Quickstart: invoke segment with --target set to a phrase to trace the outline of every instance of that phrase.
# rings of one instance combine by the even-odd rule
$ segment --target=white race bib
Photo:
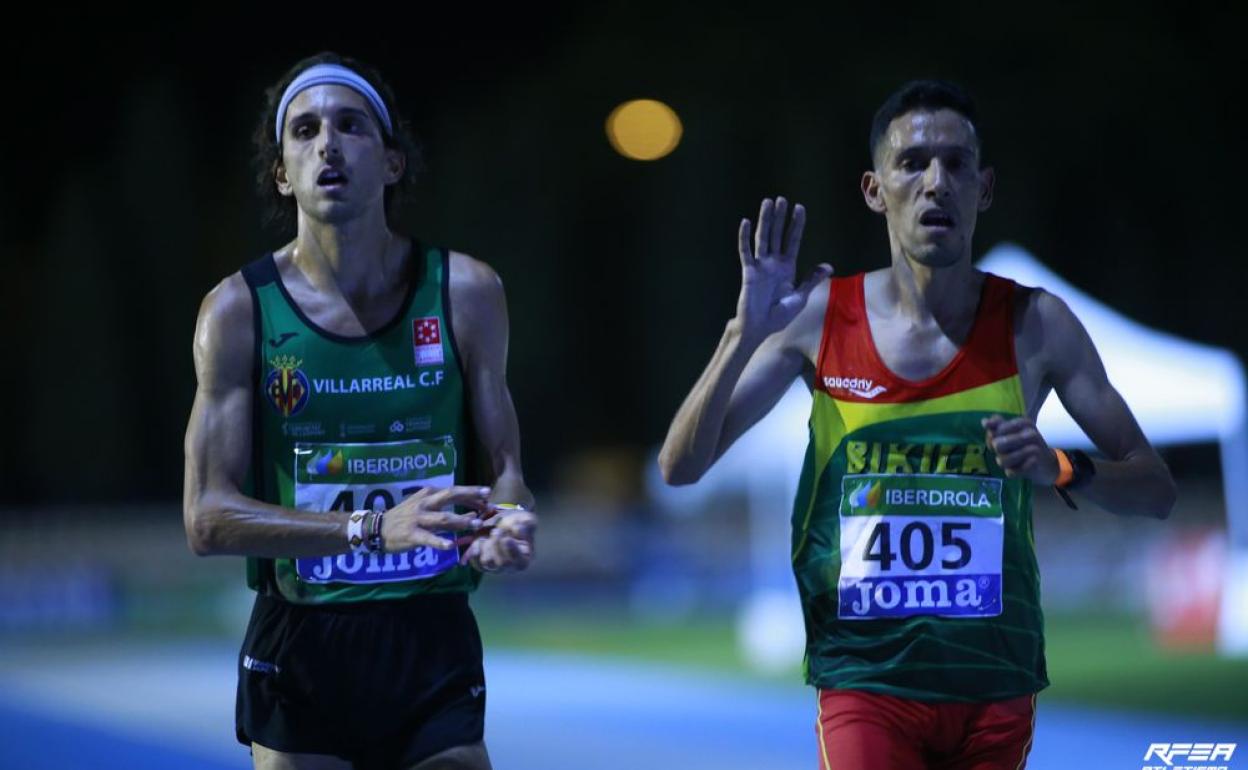
[[[1002,479],[946,474],[863,474],[843,476],[840,521],[841,570],[838,585],[838,617],[842,619],[873,619],[931,615],[951,617],[985,617],[1002,613],[1001,586],[1003,537]]]
[[[295,450],[295,507],[301,510],[320,512],[342,510],[385,510],[424,487],[444,488],[454,484],[456,453],[453,445],[410,440],[380,443],[297,443]],[[446,571],[458,563],[457,549],[442,551],[429,547],[421,547],[410,551],[392,554],[343,554],[331,557],[296,559],[296,571],[301,580],[317,584],[335,582],[361,584],[385,583],[428,578]],[[443,537],[455,538],[453,533],[436,533]]]

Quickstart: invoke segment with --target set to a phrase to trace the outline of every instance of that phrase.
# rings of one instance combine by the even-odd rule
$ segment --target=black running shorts
[[[300,605],[258,594],[240,653],[235,729],[240,743],[257,743],[280,752],[330,754],[353,762],[357,769],[409,766],[449,748],[481,742],[483,736],[485,693],[480,635],[464,593],[422,595],[403,600],[321,605]]]

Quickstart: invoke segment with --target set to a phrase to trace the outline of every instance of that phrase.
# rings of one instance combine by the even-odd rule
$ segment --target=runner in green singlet
[[[247,556],[247,579],[258,595],[239,657],[236,731],[258,768],[490,768],[483,740],[485,700],[480,638],[467,598],[485,571],[525,569],[532,557],[536,520],[521,471],[519,432],[505,377],[508,325],[503,286],[490,266],[462,254],[420,243],[391,229],[397,195],[411,179],[417,157],[388,85],[368,66],[330,53],[299,61],[271,91],[258,135],[263,188],[294,228],[294,239],[222,281],[203,301],[193,342],[198,388],[186,436],[185,519],[189,545],[195,553]]]

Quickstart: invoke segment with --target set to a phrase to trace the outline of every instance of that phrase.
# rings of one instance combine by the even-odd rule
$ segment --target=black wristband
[[[1073,473],[1070,482],[1065,486],[1070,489],[1075,489],[1087,483],[1096,473],[1096,468],[1090,456],[1082,450],[1071,450],[1066,453],[1071,463]]]
[[[1061,454],[1065,455],[1071,466],[1071,477],[1063,486],[1054,486],[1055,490],[1069,508],[1079,510],[1077,506],[1067,490],[1077,488],[1087,483],[1096,473],[1095,465],[1089,455],[1081,450],[1059,450]]]

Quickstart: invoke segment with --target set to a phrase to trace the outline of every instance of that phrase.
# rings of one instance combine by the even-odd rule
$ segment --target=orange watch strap
[[[1053,449],[1054,454],[1059,466],[1059,473],[1054,485],[1059,488],[1064,488],[1070,483],[1074,475],[1074,470],[1073,465],[1065,452],[1060,449]]]

